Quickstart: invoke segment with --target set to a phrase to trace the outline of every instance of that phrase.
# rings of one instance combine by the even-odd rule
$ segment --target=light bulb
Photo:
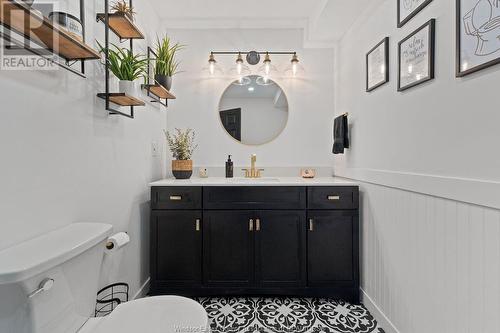
[[[294,77],[293,78],[297,77],[304,72],[303,67],[300,65],[299,60],[296,54],[294,53],[291,61],[289,62],[291,63],[287,68],[285,71],[285,74],[290,77]]]
[[[268,53],[267,52],[265,57],[264,64],[264,72],[266,76],[269,76],[271,69],[271,62],[270,57]]]
[[[211,53],[208,62],[208,66],[202,69],[208,71],[209,76],[214,77],[214,76],[223,74],[223,73],[222,69],[218,66],[213,53]]]
[[[236,61],[236,66],[231,69],[230,72],[231,74],[237,76],[235,77],[240,77],[245,76],[250,74],[250,69],[244,63],[241,53],[238,53],[238,55]]]
[[[295,77],[297,74],[297,69],[298,65],[295,61],[292,65],[292,75]]]
[[[271,63],[267,62],[265,64],[265,74],[268,75],[270,74],[270,64]]]
[[[236,62],[236,70],[237,74],[241,76],[243,68],[243,61],[241,53],[239,53]]]

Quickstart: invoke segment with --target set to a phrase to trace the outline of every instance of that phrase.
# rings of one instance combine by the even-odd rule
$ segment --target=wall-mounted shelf
[[[137,26],[134,23],[127,15],[118,13],[112,13],[108,15],[109,29],[115,33],[120,39],[144,39],[144,36]],[[105,23],[106,19],[106,13],[98,13],[97,16],[97,20]]]
[[[171,99],[176,99],[176,97],[169,91],[164,87],[162,85],[156,84],[145,84],[147,85],[142,85],[142,88],[146,90],[150,93],[159,98],[160,99],[166,99],[164,100]]]
[[[122,107],[133,106],[145,106],[144,102],[134,97],[126,95],[125,93],[100,93],[96,95],[98,96],[98,97],[106,100],[108,97],[109,101],[109,102],[113,103]]]
[[[68,61],[77,60],[100,59],[99,53],[72,35],[64,29],[53,23],[38,12],[21,3],[11,0],[0,0],[0,23],[11,30],[40,45]],[[27,22],[31,22],[31,26],[26,25]]]
[[[152,77],[154,77],[154,68],[151,63],[153,61],[158,57],[151,47],[148,46],[147,51],[147,84],[142,85],[142,89],[147,90],[147,96],[152,98],[151,103],[158,103],[168,108],[168,100],[176,99],[176,96],[172,94],[172,93],[163,86],[159,84],[156,80],[152,80]]]

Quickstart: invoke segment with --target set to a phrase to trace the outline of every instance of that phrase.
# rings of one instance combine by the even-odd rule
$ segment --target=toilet
[[[112,225],[97,223],[74,223],[11,247],[0,251],[0,332],[5,333],[124,333],[134,333],[138,332],[157,333],[208,332],[209,320],[206,312],[202,306],[193,300],[177,296],[161,296],[144,298],[121,304],[107,317],[91,318],[94,312],[100,272],[106,241],[112,230]]]

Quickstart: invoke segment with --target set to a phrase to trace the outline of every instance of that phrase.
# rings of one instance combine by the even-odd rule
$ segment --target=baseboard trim
[[[432,196],[439,197],[495,209],[500,209],[500,182],[483,180],[422,174],[399,172],[383,170],[360,168],[345,168],[336,165],[335,171],[335,175],[339,177],[346,178],[362,182],[394,188],[420,193]]]
[[[380,327],[383,328],[386,333],[401,333],[390,320],[377,305],[369,295],[360,287],[362,302],[372,315],[377,321]]]
[[[148,277],[147,279],[142,285],[133,297],[132,300],[134,300],[139,299],[144,297],[148,294],[150,285],[150,278]]]

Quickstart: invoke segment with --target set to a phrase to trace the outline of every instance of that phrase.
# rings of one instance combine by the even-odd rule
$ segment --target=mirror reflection
[[[254,75],[245,77],[233,83],[226,89],[221,98],[219,106],[219,113],[221,122],[223,127],[233,138],[242,143],[248,145],[260,145],[271,141],[279,135],[285,128],[288,118],[288,102],[284,92],[274,81],[258,76]]]

